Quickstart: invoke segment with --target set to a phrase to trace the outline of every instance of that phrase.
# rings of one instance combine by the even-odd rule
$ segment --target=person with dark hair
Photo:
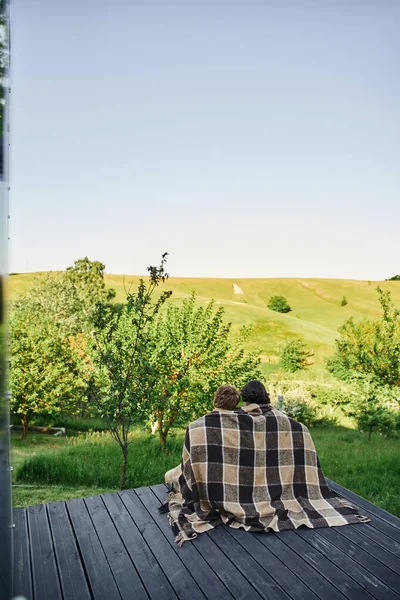
[[[222,523],[249,531],[277,531],[296,529],[302,525],[312,528],[337,526],[365,522],[370,520],[330,489],[322,472],[316,451],[308,429],[273,406],[264,384],[257,380],[252,380],[242,388],[241,395],[245,407],[229,411],[214,411],[190,424],[186,432],[179,478],[175,482],[167,501],[160,510],[169,513],[169,520],[179,545]]]
[[[270,398],[268,393],[264,385],[261,381],[257,380],[252,380],[243,387],[241,391],[241,395],[243,400],[246,404],[250,404],[254,403],[259,404],[270,404]]]

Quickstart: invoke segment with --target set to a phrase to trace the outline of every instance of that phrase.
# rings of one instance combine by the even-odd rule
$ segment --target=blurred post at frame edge
[[[10,433],[10,427],[8,381],[8,340],[5,305],[5,288],[4,284],[8,269],[7,251],[8,237],[9,148],[9,98],[10,90],[9,73],[10,57],[9,0],[0,0],[0,75],[1,79],[0,94],[0,132],[1,136],[0,151],[0,600],[7,600],[12,598],[12,533],[13,529],[11,499]]]

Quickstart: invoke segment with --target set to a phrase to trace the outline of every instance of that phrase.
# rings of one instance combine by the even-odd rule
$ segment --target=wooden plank
[[[314,569],[326,578],[330,583],[336,587],[348,598],[352,600],[362,600],[371,599],[372,597],[365,589],[329,560],[319,551],[301,537],[294,531],[285,531],[277,534],[285,544],[312,565]],[[310,531],[311,535],[316,532]]]
[[[14,510],[13,515],[14,525],[15,523],[13,544],[14,546],[14,571],[13,596],[22,596],[30,600],[32,597],[32,579],[30,555],[29,538],[27,524],[26,508]]]
[[[319,597],[308,587],[280,560],[264,545],[259,540],[259,536],[252,535],[242,529],[234,529],[226,526],[225,530],[243,547],[244,551],[254,558],[271,576],[289,595],[297,600],[312,600]]]
[[[359,532],[359,527],[344,526],[342,527],[335,528],[335,530],[354,544],[379,560],[383,564],[399,575],[400,573],[400,563],[399,559],[377,544],[373,543],[365,536]]]
[[[134,596],[136,600],[147,600],[148,596],[126,549],[100,496],[83,498],[92,521],[118,588],[122,599],[129,600]]]
[[[318,534],[328,540],[347,555],[366,568],[366,570],[374,575],[395,591],[400,591],[400,576],[394,572],[383,563],[363,549],[353,541],[342,535],[340,529],[346,529],[343,527],[337,528],[323,528],[318,530]],[[387,555],[386,551],[382,551]],[[400,569],[400,564],[397,565]]]
[[[322,575],[314,569],[313,564],[306,561],[294,551],[291,547],[286,545],[282,540],[280,534],[270,533],[257,533],[251,534],[262,544],[267,548],[301,580],[306,585],[318,596],[323,600],[327,599],[332,600],[339,600],[346,597]]]
[[[62,595],[54,550],[47,513],[46,506],[42,504],[28,507],[27,511],[31,553],[33,582],[33,596],[38,599],[43,600],[55,600],[62,599]]]
[[[249,578],[250,583],[263,598],[274,600],[283,600],[290,597],[277,583],[258,563],[251,555],[244,551],[243,547],[235,540],[229,534],[223,527],[218,527],[208,534],[216,544],[233,563],[244,576]]]
[[[296,534],[306,541],[331,562],[341,569],[370,593],[372,597],[388,600],[399,600],[399,596],[378,578],[354,560],[347,554],[337,547],[327,539],[316,531],[298,529]]]
[[[205,596],[183,564],[180,559],[172,550],[169,544],[160,530],[141,502],[139,498],[133,490],[119,492],[119,496],[135,523],[176,593],[178,597],[184,599],[190,598],[194,600],[200,599],[204,600]]]
[[[394,555],[400,558],[400,544],[391,538],[390,538],[369,524],[364,524],[362,527],[357,525],[359,532],[363,535],[381,546]]]
[[[189,545],[192,544],[211,569],[213,569],[225,586],[235,599],[246,600],[254,600],[261,597],[250,584],[247,578],[242,575],[231,561],[219,548],[212,540],[212,536],[207,533],[202,533],[192,542],[185,542],[179,552]],[[153,489],[156,493],[158,498],[162,501],[165,496],[165,489],[162,493],[162,486],[154,486]],[[174,540],[173,534],[168,524],[168,530],[165,535],[170,536],[170,540]],[[164,515],[165,523],[167,524],[166,514]]]
[[[94,527],[86,508],[83,499],[72,499],[65,502],[73,528],[83,562],[87,578],[90,588],[92,594],[96,600],[102,600],[119,599],[120,595],[107,560]]]
[[[160,600],[176,600],[177,597],[168,580],[142,536],[132,518],[118,495],[114,493],[102,494],[103,501],[134,565],[138,572],[150,598]]]
[[[48,515],[52,534],[54,548],[59,570],[60,582],[64,598],[78,600],[90,600],[91,596],[72,529],[68,516],[64,502],[56,502],[47,504]]]
[[[286,598],[288,597],[270,576],[250,557],[236,541],[234,542],[229,536],[218,543],[215,536],[217,531],[223,531],[223,527],[219,527],[211,531],[208,534],[214,543],[220,548],[221,552],[227,556],[238,570],[243,574],[245,579],[249,579],[251,584],[262,597],[275,598]],[[170,539],[173,540],[172,533],[165,515],[160,515],[159,518],[167,536],[169,535]],[[154,486],[150,489],[160,492],[159,499],[163,500],[162,491],[162,486]],[[188,542],[182,546],[189,546],[196,549],[199,537],[193,542]],[[228,552],[226,552],[226,540],[228,540]],[[153,503],[154,509],[157,509],[157,503]],[[220,545],[225,546],[225,551]],[[250,567],[246,562],[251,562]],[[202,533],[200,537],[205,536]]]
[[[363,498],[351,491],[336,483],[331,480],[327,479],[329,487],[340,495],[353,502],[358,506],[364,508],[374,515],[380,518],[388,523],[394,527],[400,530],[400,519],[388,512]]]
[[[232,600],[232,596],[224,585],[197,550],[194,544],[187,542],[180,549],[175,542],[173,534],[165,514],[160,514],[158,508],[160,505],[160,499],[163,501],[165,496],[165,490],[164,486],[153,486],[150,488],[140,488],[135,490],[144,505],[155,521],[169,543],[173,551],[177,554],[200,587],[206,597],[218,597],[219,600]],[[160,492],[160,497],[156,496],[157,488]]]
[[[228,528],[235,536],[242,532],[244,536],[254,537],[272,553],[280,563],[287,566],[304,584],[313,589],[319,598],[333,600],[341,600],[345,597],[323,577],[314,571],[312,567],[304,561],[293,551],[272,534],[267,533],[253,534]],[[201,533],[193,544],[203,552],[206,560],[207,559],[236,599],[241,594],[247,594],[241,597],[253,598],[254,591],[228,559],[222,553],[216,554],[210,539],[211,535]],[[162,486],[152,486],[160,500],[164,500],[165,490]],[[248,588],[243,590],[246,583]]]

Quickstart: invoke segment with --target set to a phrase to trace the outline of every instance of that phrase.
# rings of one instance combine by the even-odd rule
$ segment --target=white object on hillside
[[[233,284],[233,289],[235,294],[238,294],[242,295],[244,294],[242,290],[237,284],[233,283],[232,286]]]

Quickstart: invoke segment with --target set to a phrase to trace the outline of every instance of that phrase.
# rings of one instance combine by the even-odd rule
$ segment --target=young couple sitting
[[[262,382],[254,380],[244,386],[240,393],[232,386],[221,386],[216,392],[214,399],[214,410],[190,424],[186,432],[181,465],[166,473],[165,480],[172,490],[160,511],[169,513],[169,519],[179,545],[222,523],[249,531],[279,531],[297,528],[302,525],[312,528],[336,526],[369,521],[353,507],[329,488],[322,472],[313,442],[307,428],[271,405],[269,396]],[[237,408],[241,397],[245,406]]]

